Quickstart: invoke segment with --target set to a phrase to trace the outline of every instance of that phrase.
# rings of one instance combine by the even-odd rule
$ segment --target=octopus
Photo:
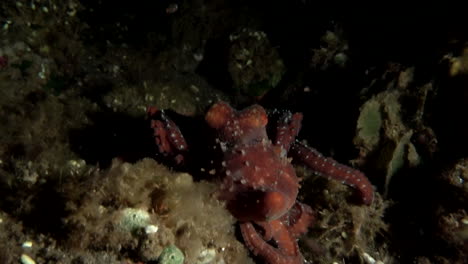
[[[219,198],[226,202],[226,207],[239,222],[242,236],[245,244],[253,254],[271,264],[302,264],[304,260],[297,242],[298,238],[307,232],[309,226],[313,223],[314,215],[311,207],[297,200],[300,184],[291,161],[304,164],[319,174],[342,182],[355,188],[363,204],[370,205],[373,199],[373,186],[362,172],[325,157],[316,150],[295,139],[300,131],[303,115],[299,113],[283,112],[276,123],[275,133],[270,140],[267,132],[268,116],[264,108],[257,104],[238,111],[225,102],[221,101],[211,106],[204,118],[209,127],[216,132],[216,141],[222,153],[220,171],[216,172],[221,174]],[[151,125],[159,152],[171,156],[177,164],[183,163],[189,147],[178,126],[161,110],[149,107],[149,113],[152,118]]]

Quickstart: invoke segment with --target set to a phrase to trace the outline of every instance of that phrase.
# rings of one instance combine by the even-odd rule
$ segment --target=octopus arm
[[[280,220],[270,221],[269,223],[273,237],[278,244],[278,248],[276,248],[266,242],[257,231],[251,222],[245,222],[240,225],[242,235],[247,246],[254,254],[263,258],[268,264],[303,264],[303,258],[299,251],[297,243],[294,237],[289,232]]]

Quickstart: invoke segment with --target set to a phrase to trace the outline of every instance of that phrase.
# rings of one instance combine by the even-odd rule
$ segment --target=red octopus
[[[300,185],[291,162],[291,158],[298,162],[305,164],[318,173],[343,182],[357,189],[364,204],[370,204],[373,199],[373,187],[363,173],[344,165],[338,163],[332,159],[323,157],[319,152],[295,140],[301,126],[302,114],[286,112],[280,117],[273,142],[268,138],[266,128],[268,117],[264,109],[259,105],[253,105],[239,112],[224,102],[218,102],[211,107],[205,117],[207,124],[217,131],[217,141],[223,153],[222,166],[222,179],[219,198],[226,201],[228,210],[239,220],[241,232],[245,243],[252,252],[271,264],[300,264],[304,261],[296,241],[298,237],[306,232],[313,220],[313,214],[310,207],[296,200]],[[178,164],[184,161],[183,153],[189,148],[177,125],[162,112],[150,107],[150,115],[154,117],[158,112],[160,117],[152,120],[152,127],[160,153],[171,154]]]

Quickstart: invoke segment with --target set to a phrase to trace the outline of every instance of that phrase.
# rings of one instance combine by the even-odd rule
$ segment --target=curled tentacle
[[[325,157],[316,150],[297,141],[291,148],[290,155],[299,162],[305,164],[318,173],[333,179],[338,180],[357,189],[364,204],[368,205],[372,203],[374,195],[373,187],[365,175],[361,172],[348,166],[338,163],[334,159]]]
[[[263,258],[267,263],[276,264],[303,264],[303,258],[299,250],[295,237],[291,235],[291,234],[285,225],[279,220],[275,220],[268,223],[270,229],[269,231],[273,237],[278,246],[277,248],[267,243],[257,231],[251,222],[245,222],[240,225],[243,238],[249,249],[255,254]]]

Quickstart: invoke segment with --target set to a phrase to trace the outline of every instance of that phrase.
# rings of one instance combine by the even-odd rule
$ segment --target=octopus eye
[[[214,104],[207,113],[205,117],[205,119],[209,126],[215,129],[219,129],[223,127],[227,122],[233,119],[233,117],[234,109],[224,102],[219,102],[215,104]]]

